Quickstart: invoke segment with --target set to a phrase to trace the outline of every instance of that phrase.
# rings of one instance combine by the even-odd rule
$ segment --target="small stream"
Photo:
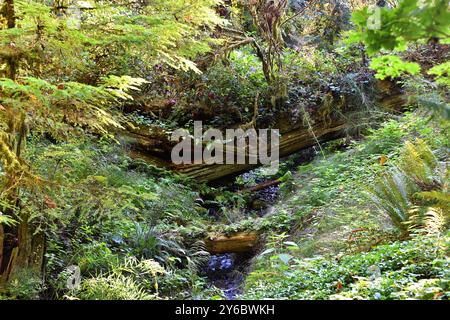
[[[245,279],[243,267],[244,265],[237,255],[233,253],[226,253],[224,254],[212,255],[206,268],[206,273],[211,284],[222,290],[224,295],[227,300],[232,300],[236,299],[237,295],[242,293],[243,290],[242,285]]]
[[[202,275],[206,275],[212,285],[222,290],[224,297],[229,300],[233,300],[243,293],[243,287],[246,276],[251,270],[252,259],[258,254],[258,249],[252,252],[242,253],[227,253],[212,255],[207,264],[202,271]],[[244,211],[246,215],[255,215],[262,217],[268,213],[270,207],[278,200],[280,194],[278,185],[276,186],[270,186],[264,189],[258,191],[251,195]],[[312,161],[317,152],[316,148],[312,147],[296,153],[293,159],[292,165],[295,166]],[[252,182],[259,184],[264,182],[264,178],[257,174],[257,169],[242,174],[240,177],[245,182]],[[231,189],[237,190],[236,185],[232,185]]]
[[[250,270],[251,266],[251,261],[257,252],[237,253],[227,253],[212,255],[209,260],[202,273],[206,275],[212,285],[222,290],[224,297],[228,300],[233,300],[237,298],[239,294],[243,294],[243,287],[246,276]],[[278,196],[279,186],[271,186],[267,188],[254,193],[250,198],[247,207],[244,214],[249,215],[253,213],[260,217],[265,215],[270,205],[274,204]],[[242,175],[243,181],[251,181],[254,177],[255,173],[251,171]],[[264,181],[261,178],[255,179],[256,183],[260,183]]]

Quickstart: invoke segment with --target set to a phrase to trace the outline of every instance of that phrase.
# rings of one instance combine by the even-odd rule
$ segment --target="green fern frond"
[[[1,224],[8,226],[14,225],[18,222],[5,214],[4,216],[0,210],[0,225],[3,225]]]
[[[436,235],[441,233],[446,227],[448,220],[445,215],[442,209],[434,207],[415,207],[409,210],[409,216],[410,214],[408,221],[404,224],[408,226],[408,228],[411,233],[419,234]]]
[[[418,139],[413,143],[409,141],[405,143],[405,148],[399,159],[399,168],[406,176],[423,185],[433,185],[436,179],[435,171],[438,163],[433,153],[423,140]]]
[[[440,190],[435,190],[431,191],[426,191],[418,193],[415,195],[419,198],[425,200],[429,202],[433,202],[435,207],[436,206],[441,208],[449,210],[450,208],[450,195],[448,192]]]
[[[203,240],[198,240],[193,243],[189,249],[187,254],[186,257],[188,261],[188,267],[190,271],[194,273],[198,273],[205,264],[209,261],[210,257],[210,253],[206,250],[206,246]]]
[[[450,197],[447,191],[445,174],[432,151],[423,140],[417,139],[414,143],[406,142],[405,147],[398,160],[399,164],[393,167],[377,179],[373,187],[369,191],[372,201],[380,208],[386,212],[397,227],[402,231],[411,232],[424,229],[436,232],[443,230],[449,210],[449,201]]]
[[[398,168],[395,167],[376,180],[374,186],[368,190],[373,202],[381,209],[385,211],[389,215],[391,219],[400,229],[404,229],[404,224],[408,219],[408,212],[411,206],[411,202],[409,198],[414,186],[411,182]]]

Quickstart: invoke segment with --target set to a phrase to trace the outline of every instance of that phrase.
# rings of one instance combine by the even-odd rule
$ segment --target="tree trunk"
[[[3,15],[6,20],[7,24],[7,28],[10,29],[15,28],[16,24],[16,21],[14,5],[14,0],[5,0],[2,10]],[[7,77],[13,80],[17,79],[16,78],[17,70],[17,58],[13,55],[10,56],[6,58],[7,70]]]
[[[34,234],[33,229],[29,224],[28,217],[27,215],[21,215],[19,225],[15,228],[11,230],[11,233],[16,235],[17,242],[13,240],[9,241],[10,245],[8,247],[4,234],[4,230],[0,225],[0,238],[3,255],[1,259],[2,263],[0,270],[2,272],[0,276],[0,286],[15,278],[18,275],[24,270],[32,274],[37,277],[41,277],[43,267],[45,246],[45,239],[43,233]],[[4,249],[7,249],[7,253]]]
[[[1,268],[3,259],[4,241],[4,229],[2,224],[0,224],[0,277],[2,272]]]
[[[10,216],[15,216],[19,223],[17,227],[8,227],[8,232],[16,237],[7,243],[7,239],[4,227],[0,225],[0,284],[8,281],[24,268],[40,273],[43,261],[44,247],[44,238],[42,234],[35,234],[29,224],[29,216],[19,209],[19,188],[17,185],[18,177],[23,173],[22,169],[14,168],[11,169],[5,168],[7,172],[6,191],[8,189],[7,200],[16,210],[9,209],[5,210]],[[27,135],[26,114],[12,114],[9,120],[8,129],[11,141],[9,146],[16,158],[20,160],[22,152],[25,147]],[[8,30],[16,27],[16,22],[14,0],[5,0],[1,12],[6,21]],[[16,80],[18,65],[17,56],[11,55],[5,59],[7,67],[7,77],[13,80]]]
[[[22,215],[18,230],[18,240],[17,255],[13,264],[12,264],[6,279],[9,280],[24,269],[40,277],[42,268],[42,264],[44,259],[45,239],[42,233],[33,234],[33,230],[29,224],[28,215]]]
[[[258,166],[251,164],[197,164],[173,165],[170,158],[172,147],[176,144],[160,131],[150,132],[142,128],[138,130],[121,131],[118,138],[131,149],[131,157],[141,158],[157,166],[180,173],[197,181],[206,182],[216,181],[225,177],[239,174],[245,171],[250,170]],[[361,117],[361,110],[356,110],[344,105],[338,115],[331,116],[326,113],[315,120],[315,124],[305,125],[302,120],[294,122],[286,115],[279,118],[273,128],[279,128],[281,135],[279,149],[280,157],[284,157],[314,145],[321,141],[326,141],[345,136],[353,125],[349,119]],[[377,102],[379,106],[392,111],[400,111],[407,103],[407,99],[396,85],[388,81],[380,81],[375,84],[380,96]],[[317,107],[317,113],[321,113],[322,107]]]
[[[331,140],[344,135],[347,125],[343,120],[334,122],[330,127],[324,127],[326,124],[320,123],[312,128],[303,128],[297,129],[281,134],[279,148],[279,153],[280,157],[285,157],[300,150],[314,145],[321,141]],[[171,166],[175,171],[198,181],[208,182],[220,179],[227,176],[234,175],[250,170],[259,166],[258,164],[194,164],[188,165]]]
[[[5,198],[8,203],[9,207],[3,210],[8,215],[14,217],[18,224],[17,226],[10,226],[6,227],[6,232],[4,227],[2,227],[0,240],[2,240],[1,250],[3,258],[0,261],[0,283],[4,284],[18,275],[25,269],[39,276],[42,267],[44,248],[43,236],[41,233],[35,234],[33,229],[29,222],[29,213],[21,208],[20,197],[20,188],[22,183],[21,179],[27,175],[27,170],[21,158],[25,145],[28,132],[25,113],[16,112],[9,114],[8,129],[9,140],[8,147],[19,164],[10,164],[5,167]],[[8,238],[4,233],[8,232]]]
[[[247,193],[251,193],[266,189],[273,186],[278,186],[282,182],[278,179],[274,180],[272,180],[266,181],[257,185],[243,189],[239,190],[238,193],[240,194]]]

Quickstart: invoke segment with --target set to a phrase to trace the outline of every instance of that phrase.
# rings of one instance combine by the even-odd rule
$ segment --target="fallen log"
[[[336,120],[330,127],[324,127],[324,123],[319,123],[311,128],[301,128],[285,133],[281,134],[279,146],[279,156],[284,157],[303,149],[314,145],[322,141],[331,140],[344,135],[347,125],[344,119]],[[220,179],[227,176],[234,175],[253,169],[259,166],[258,164],[190,164],[186,165],[169,166],[169,168],[179,173],[198,181],[208,182]]]
[[[232,235],[214,235],[208,236],[205,240],[206,250],[212,254],[234,253],[238,253],[249,252],[253,250],[257,244],[259,239],[258,233],[253,231],[248,232],[242,232],[236,233]]]
[[[266,181],[257,185],[243,189],[238,191],[239,194],[246,193],[256,192],[262,190],[263,190],[270,187],[279,185],[282,182],[278,179],[274,180],[272,180]]]
[[[217,181],[225,177],[234,176],[260,166],[256,164],[190,164],[174,165],[171,161],[171,150],[176,143],[170,140],[168,134],[158,129],[140,128],[132,128],[120,134],[119,140],[130,147],[132,157],[142,158],[166,169],[171,170],[200,182],[208,182]],[[352,122],[348,119],[360,119],[367,115],[363,111],[345,106],[333,115],[327,114],[321,117],[316,116],[311,122],[305,124],[303,119],[293,121],[288,114],[281,114],[276,124],[272,128],[279,128],[281,134],[279,144],[279,158],[288,156],[294,153],[322,142],[346,136],[350,128],[361,125],[357,120]],[[378,99],[378,104],[386,109],[395,110],[401,110],[407,103],[407,99],[398,87],[387,81],[380,81],[377,85],[380,95]],[[225,148],[224,154],[236,151]]]
[[[151,160],[152,164],[155,157],[161,159],[161,161],[157,161],[156,165],[166,167],[169,165],[171,149],[176,143],[170,140],[166,132],[159,128],[155,127],[129,126],[125,129],[117,134],[117,139],[122,145],[126,146],[135,157],[142,158],[145,160]]]

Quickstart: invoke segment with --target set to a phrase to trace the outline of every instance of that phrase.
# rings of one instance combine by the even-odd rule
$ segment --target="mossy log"
[[[212,254],[234,253],[238,253],[249,252],[255,249],[259,239],[259,236],[257,232],[252,231],[250,232],[241,232],[230,235],[218,235],[208,236],[205,240],[206,247],[208,251]]]
[[[131,155],[137,158],[141,158],[160,167],[172,170],[200,182],[212,182],[226,177],[233,176],[252,169],[258,166],[253,164],[197,164],[175,165],[170,162],[171,150],[176,143],[170,140],[167,134],[157,128],[146,128],[132,127],[119,134],[119,140],[125,145],[129,146]],[[350,128],[359,125],[358,120],[364,112],[344,105],[338,112],[312,116],[312,121],[306,124],[302,118],[294,122],[288,114],[281,114],[272,128],[280,130],[279,157],[285,157],[301,150],[312,146],[320,142],[332,140],[347,135]],[[407,104],[407,99],[398,87],[387,81],[381,81],[376,84],[379,93],[378,104],[387,109],[399,111]],[[321,113],[322,107],[317,108],[317,113]]]
[[[344,120],[334,122],[330,127],[323,124],[318,124],[311,129],[307,128],[302,128],[281,134],[279,148],[279,153],[280,157],[284,157],[303,149],[314,145],[321,141],[331,140],[343,135],[347,126]],[[191,165],[185,165],[171,166],[170,168],[181,174],[196,180],[205,182],[214,181],[230,175],[235,175],[252,169],[258,166],[254,164],[193,164]]]
[[[162,136],[158,134],[147,133],[125,132],[119,136],[119,141],[130,148],[130,156],[143,159],[158,166],[174,171],[201,182],[208,182],[217,180],[227,176],[234,175],[250,170],[258,166],[254,164],[197,164],[175,165],[170,162],[171,148],[176,144],[169,140],[167,136]],[[341,118],[326,122],[318,123],[310,127],[301,127],[285,132],[281,131],[279,150],[280,157],[284,157],[303,149],[316,144],[320,141],[331,140],[343,135],[347,126],[346,119]]]

